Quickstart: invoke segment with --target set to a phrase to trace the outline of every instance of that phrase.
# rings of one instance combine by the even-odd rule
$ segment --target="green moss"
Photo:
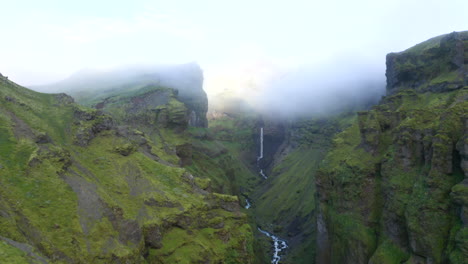
[[[213,193],[213,195],[217,198],[222,200],[226,202],[238,202],[238,197],[236,196],[221,194],[217,193]]]
[[[208,178],[202,178],[196,177],[195,180],[196,185],[200,188],[204,190],[208,189],[211,185],[211,180]]]
[[[151,250],[151,255],[150,259],[157,259],[161,256],[166,256],[162,263],[190,263],[209,260],[214,262],[233,263],[242,263],[242,261],[249,261],[245,255],[239,254],[239,248],[245,247],[248,251],[252,251],[252,245],[245,240],[245,236],[251,235],[250,226],[244,225],[239,228],[238,232],[232,233],[227,233],[222,230],[218,230],[211,228],[205,228],[195,236],[188,234],[187,231],[179,228],[173,228],[170,232],[166,234],[162,242],[163,246],[161,249]],[[231,224],[228,221],[227,225]]]
[[[423,52],[432,48],[436,48],[440,46],[440,41],[443,37],[447,36],[445,34],[440,36],[434,37],[428,40],[414,46],[404,51],[404,52],[411,53],[419,54]]]
[[[457,232],[454,240],[455,244],[454,249],[450,253],[449,260],[450,258],[451,263],[457,264],[461,264],[465,262],[466,262],[466,253],[468,249],[468,228],[464,227],[466,228],[462,228]]]
[[[101,122],[107,122],[109,117],[100,115],[94,110],[61,101],[54,95],[39,94],[20,87],[6,85],[0,88],[0,210],[3,216],[0,220],[0,235],[28,244],[36,245],[45,256],[52,259],[51,263],[61,263],[66,260],[83,263],[108,263],[114,261],[133,263],[144,263],[144,237],[138,237],[138,228],[149,223],[164,227],[161,232],[166,233],[182,219],[187,222],[187,235],[194,245],[203,245],[206,259],[214,258],[222,261],[221,256],[229,256],[238,263],[248,263],[252,256],[252,248],[245,247],[252,241],[251,228],[245,229],[246,217],[238,212],[233,213],[210,207],[205,200],[205,196],[194,189],[185,169],[158,162],[159,158],[137,149],[136,144],[145,144],[143,148],[171,153],[170,148],[188,137],[182,133],[176,135],[168,129],[160,134],[148,133],[143,126],[139,132],[131,132],[128,138],[120,134],[121,130],[92,131],[85,146],[77,146],[70,135],[76,134],[79,130],[88,131]],[[206,242],[205,234],[212,224],[217,228],[216,232],[233,235],[222,248],[216,245],[224,243],[223,236],[215,242]],[[1,244],[0,251],[10,261],[21,261],[21,254]],[[50,141],[36,143],[35,136],[50,136]],[[181,106],[178,102],[171,102],[175,114],[179,114]],[[172,256],[158,256],[158,260],[170,264]],[[208,189],[209,180],[198,179],[197,183]],[[232,202],[238,200],[234,196],[221,196]],[[166,155],[176,163],[177,159],[175,153]],[[176,253],[184,256],[185,250],[180,250]],[[151,140],[164,138],[164,142]],[[129,233],[136,237],[133,241]]]
[[[332,262],[335,263],[342,263],[347,261],[344,259],[352,254],[364,254],[364,256],[369,256],[376,248],[376,242],[375,230],[365,225],[362,221],[359,215],[343,213],[338,213],[328,209],[327,214],[330,220],[329,225],[334,234],[331,238],[331,249],[334,255]]]
[[[3,263],[20,264],[25,264],[30,263],[33,261],[29,256],[28,258],[27,254],[19,249],[12,246],[5,242],[0,240],[0,259],[1,259]]]
[[[445,168],[454,166],[451,161],[444,158],[453,156],[453,146],[462,137],[464,112],[460,109],[466,109],[466,93],[463,88],[455,91],[440,93],[419,93],[413,90],[403,90],[385,98],[381,104],[368,112],[359,113],[358,121],[335,138],[333,148],[322,162],[318,180],[324,199],[322,203],[329,230],[333,252],[332,262],[340,263],[340,256],[357,257],[357,253],[368,255],[376,245],[371,233],[386,237],[387,220],[395,225],[401,221],[398,228],[408,232],[412,245],[418,249],[418,253],[432,259],[437,263],[443,262],[446,255],[453,251],[454,259],[459,253],[449,238],[452,222],[458,217],[452,208],[449,194],[452,190],[452,198],[458,201],[464,191],[456,184],[461,180],[460,171],[455,167],[454,173],[447,173]],[[400,263],[409,257],[410,248],[387,241],[382,241],[372,259],[373,263]],[[369,236],[364,235],[368,231]]]
[[[457,71],[453,71],[451,72],[447,72],[443,73],[432,79],[430,83],[428,84],[432,85],[449,82],[459,81],[460,79],[460,75]]]
[[[118,146],[115,147],[115,151],[120,154],[124,156],[128,156],[129,155],[136,150],[134,145],[129,143],[125,143],[125,144]]]
[[[389,240],[384,240],[378,247],[372,256],[369,261],[370,263],[389,264],[397,264],[405,262],[409,258],[409,254],[401,248],[393,243]]]

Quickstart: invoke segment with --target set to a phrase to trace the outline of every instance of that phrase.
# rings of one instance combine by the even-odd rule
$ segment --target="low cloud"
[[[295,69],[281,69],[270,64],[257,62],[234,70],[230,69],[227,73],[212,76],[208,74],[205,86],[210,100],[210,111],[230,113],[255,110],[263,115],[278,118],[286,118],[307,117],[352,110],[364,109],[377,102],[385,92],[385,58],[363,59],[363,57],[343,55],[323,63],[302,66]]]

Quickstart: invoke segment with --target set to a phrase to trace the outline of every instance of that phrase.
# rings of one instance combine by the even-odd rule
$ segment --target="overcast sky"
[[[126,64],[151,63],[180,63],[196,61],[204,68],[214,67],[245,59],[262,58],[282,66],[294,66],[306,64],[318,64],[345,54],[371,61],[384,70],[385,54],[392,51],[400,51],[436,35],[468,29],[468,0],[435,1],[431,0],[373,0],[281,1],[237,0],[233,1],[211,0],[172,0],[154,1],[85,0],[75,1],[53,0],[32,1],[20,0],[0,0],[0,27],[2,35],[0,39],[0,72],[23,85],[39,84],[61,79],[80,69],[87,67],[108,67]]]

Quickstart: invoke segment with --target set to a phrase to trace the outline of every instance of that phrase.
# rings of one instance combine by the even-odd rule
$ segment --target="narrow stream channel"
[[[259,228],[257,229],[263,234],[267,236],[273,240],[274,253],[273,256],[271,264],[278,264],[281,259],[281,255],[280,257],[279,253],[288,247],[286,241],[281,239],[274,235],[266,231]]]
[[[246,206],[245,204],[245,209],[249,209],[251,207],[251,203],[250,203],[249,199],[245,198]]]
[[[281,259],[280,252],[288,248],[287,242],[284,240],[258,227],[258,231],[260,232],[271,239],[272,239],[272,243],[274,250],[271,263],[274,264],[278,264]],[[257,165],[259,169],[259,173],[265,180],[268,178],[263,171],[263,170],[260,163],[261,159],[263,159],[263,152],[264,148],[263,143],[263,127],[261,127],[260,130],[260,152],[258,157],[257,158]],[[245,202],[246,202],[245,209],[247,209],[251,208],[251,202],[246,197]]]

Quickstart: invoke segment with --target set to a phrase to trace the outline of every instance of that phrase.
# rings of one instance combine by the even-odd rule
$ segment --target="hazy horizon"
[[[93,1],[87,0],[76,2],[49,0],[39,2],[35,1],[18,0],[1,2],[2,12],[0,22],[5,39],[0,45],[0,72],[23,85],[37,85],[59,81],[84,68],[107,68],[123,65],[146,64],[176,64],[196,61],[206,71],[232,64],[240,64],[260,58],[280,67],[293,68],[303,65],[316,65],[326,62],[340,54],[353,54],[383,69],[385,55],[390,52],[398,52],[434,36],[466,29],[465,11],[468,7],[468,2],[455,0],[447,1],[409,1],[241,1],[230,2],[208,0],[202,1],[152,1],[140,0],[123,3],[112,1]]]
[[[299,114],[305,111],[327,111],[336,106],[338,98],[360,101],[372,94],[377,97],[383,94],[385,83],[385,55],[391,52],[399,52],[435,36],[466,29],[465,10],[468,10],[468,2],[456,0],[445,1],[443,5],[438,1],[371,1],[367,0],[347,1],[240,1],[232,2],[208,0],[200,1],[154,1],[138,0],[126,4],[108,0],[98,2],[87,0],[73,3],[55,0],[35,1],[18,0],[2,3],[3,14],[0,18],[3,34],[9,38],[0,44],[0,72],[19,84],[30,87],[58,82],[78,72],[85,73],[91,69],[105,70],[142,65],[168,65],[197,62],[203,70],[205,81],[204,87],[212,104],[220,94],[245,99],[258,108],[266,111],[279,102],[282,110]]]

